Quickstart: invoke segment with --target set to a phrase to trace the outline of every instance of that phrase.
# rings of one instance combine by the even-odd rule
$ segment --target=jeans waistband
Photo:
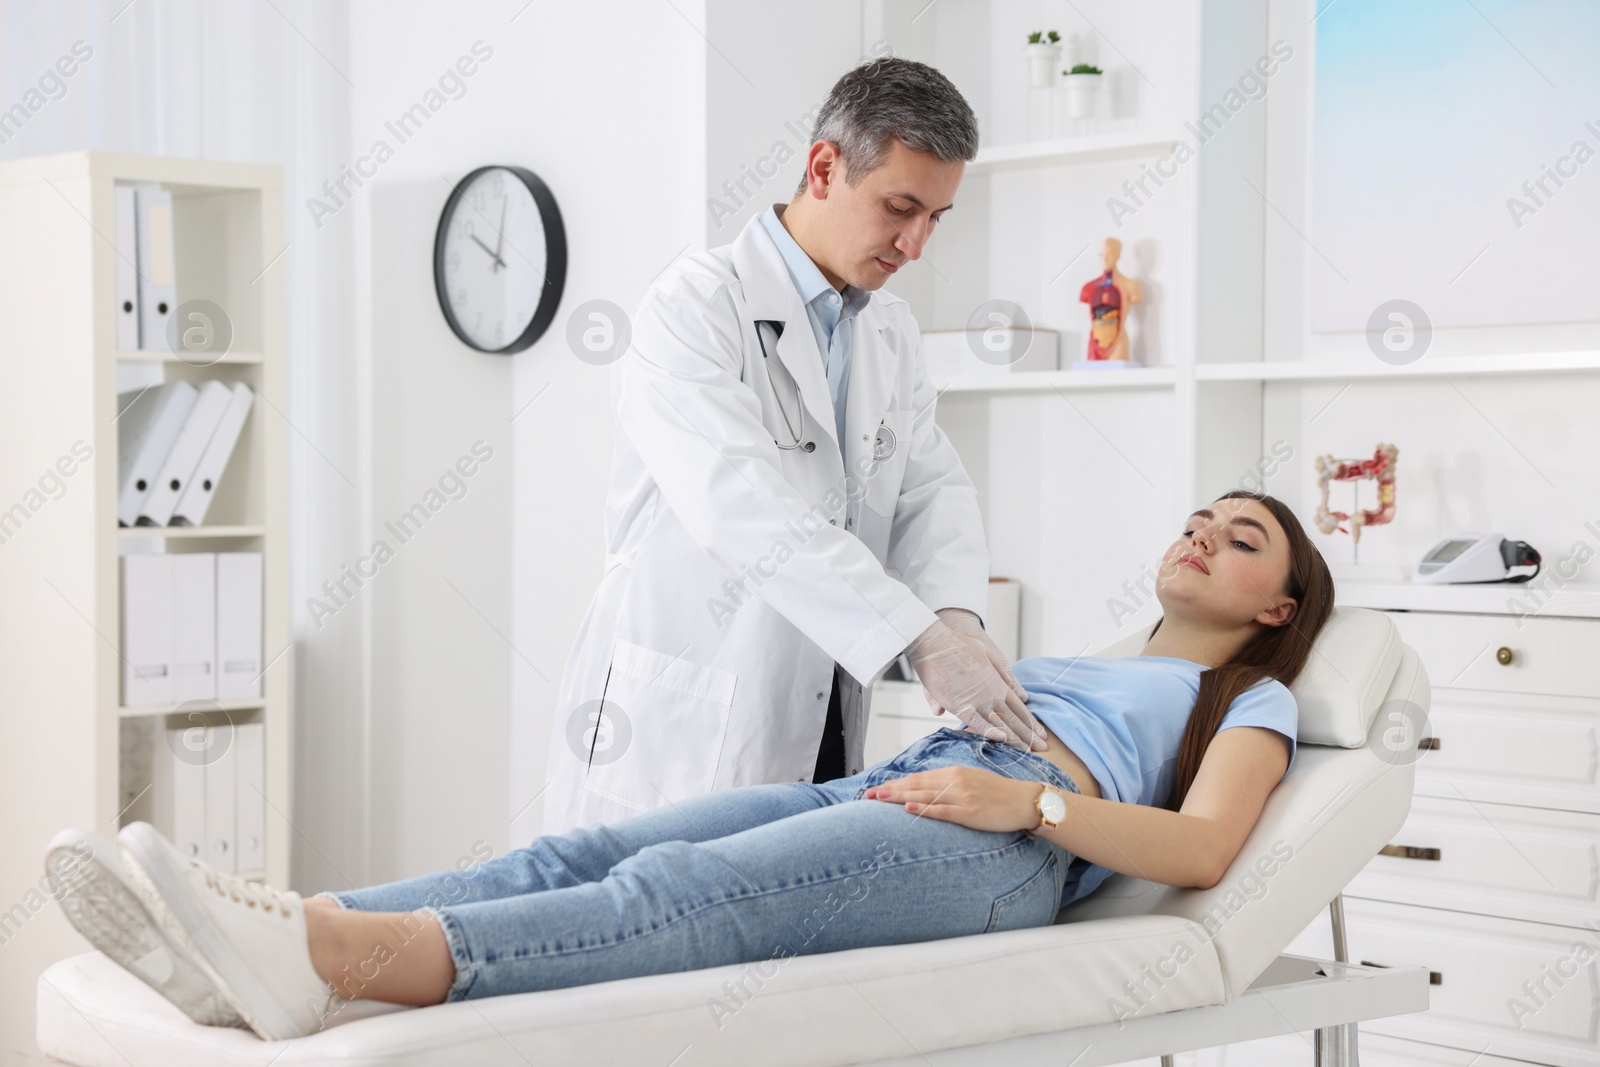
[[[1018,749],[1003,742],[993,741],[973,731],[942,727],[942,731],[973,745],[981,757],[992,764],[1012,758],[1031,761],[1031,765],[1041,769],[1051,783],[1061,788],[1081,795],[1082,791],[1078,784],[1064,769],[1038,753]],[[1002,750],[1005,754],[998,756],[991,754]]]

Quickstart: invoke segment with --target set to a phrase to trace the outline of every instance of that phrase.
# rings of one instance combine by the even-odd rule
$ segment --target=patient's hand
[[[902,803],[909,813],[955,823],[977,830],[1004,832],[1034,829],[1041,821],[1035,802],[1041,785],[1037,782],[1014,779],[979,768],[955,765],[935,768],[888,781],[865,791],[863,798]]]

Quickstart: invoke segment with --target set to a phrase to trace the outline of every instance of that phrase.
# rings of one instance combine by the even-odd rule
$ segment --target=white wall
[[[715,246],[732,242],[747,221],[773,203],[788,203],[803,173],[813,120],[836,80],[859,61],[872,55],[871,44],[862,47],[862,0],[809,0],[803,18],[784,18],[788,8],[773,2],[753,3],[748,0],[709,0],[707,7],[706,107],[705,246]],[[783,25],[781,46],[773,47],[777,26]]]
[[[369,367],[373,401],[373,531],[414,499],[479,438],[496,450],[463,499],[444,509],[374,582],[368,880],[407,876],[457,862],[480,837],[502,852],[537,835],[551,711],[568,647],[601,571],[603,497],[612,448],[607,371],[577,360],[567,348],[566,324],[573,307],[599,297],[630,308],[654,274],[700,234],[704,47],[696,4],[549,5],[514,2],[472,5],[357,3],[350,7],[351,153],[387,136],[384,124],[415,101],[478,40],[493,53],[414,137],[401,146],[352,204],[359,354]],[[526,165],[548,183],[562,211],[570,255],[565,291],[556,320],[539,343],[512,358],[476,354],[452,338],[441,317],[430,278],[433,232],[447,194],[464,173],[491,162]]]

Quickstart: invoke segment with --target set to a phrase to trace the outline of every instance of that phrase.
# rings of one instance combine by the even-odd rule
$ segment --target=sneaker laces
[[[292,906],[288,894],[264,882],[250,882],[239,876],[224,874],[199,861],[190,859],[190,863],[203,877],[206,886],[225,899],[252,908],[258,908],[268,915],[276,911],[286,919],[292,916]]]

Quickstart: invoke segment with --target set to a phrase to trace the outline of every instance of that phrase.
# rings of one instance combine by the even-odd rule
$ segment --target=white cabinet
[[[1358,1047],[1364,1067],[1527,1063],[1576,1067],[1600,1064],[1600,658],[1600,619],[1413,610],[1389,612],[1404,639],[1421,657],[1432,683],[1432,703],[1419,754],[1416,793],[1408,819],[1391,844],[1353,879],[1344,893],[1348,953],[1352,962],[1427,966],[1432,977],[1429,1011],[1362,1023]],[[1210,1050],[1195,1064],[1312,1064],[1289,1042],[1270,1052],[1227,1058],[1236,1049]],[[1326,910],[1287,948],[1290,952],[1332,958],[1332,941]]]
[[[1361,1034],[1381,1034],[1479,1051],[1485,1049],[1529,1062],[1570,1067],[1600,1063],[1593,1037],[1600,1005],[1595,997],[1600,969],[1600,947],[1594,931],[1346,896],[1344,901],[1349,959],[1374,965],[1423,965],[1430,971],[1430,1008],[1424,1012],[1363,1022]],[[1315,924],[1290,945],[1289,952],[1310,955],[1331,955],[1331,939]]]
[[[1393,852],[1376,856],[1345,890],[1347,895],[1438,908],[1491,914],[1530,921],[1580,926],[1600,916],[1600,814],[1417,796],[1407,820],[1389,847]]]
[[[920,682],[879,681],[874,688],[873,703],[865,740],[865,767],[897,755],[916,741],[942,727],[961,728],[961,721],[953,715],[935,715],[924,696]]]

